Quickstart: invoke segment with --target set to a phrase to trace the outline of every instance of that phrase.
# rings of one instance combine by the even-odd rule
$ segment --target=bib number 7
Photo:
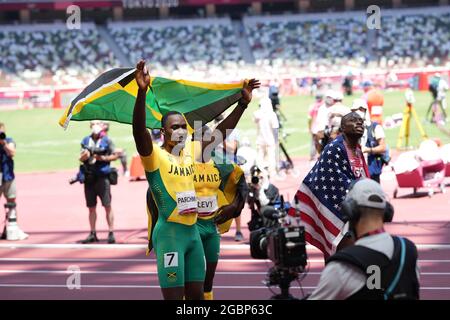
[[[164,254],[164,266],[165,268],[174,267],[178,267],[178,252],[170,252]]]

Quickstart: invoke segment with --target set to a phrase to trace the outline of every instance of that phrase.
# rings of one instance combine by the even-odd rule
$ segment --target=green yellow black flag
[[[240,99],[244,81],[229,84],[217,83],[206,83],[172,79],[160,77],[152,77],[150,87],[147,92],[146,101],[146,106],[150,112],[146,112],[146,127],[151,128],[160,128],[160,121],[163,115],[169,111],[177,111],[183,114],[190,126],[194,128],[194,121],[200,121],[204,124],[208,123]],[[98,120],[105,120],[131,124],[133,111],[138,88],[135,78],[135,68],[115,68],[104,73],[91,83],[74,99],[64,113],[58,123],[66,129],[71,120],[79,121]]]

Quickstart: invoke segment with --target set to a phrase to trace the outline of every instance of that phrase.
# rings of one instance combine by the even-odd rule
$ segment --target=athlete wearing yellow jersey
[[[245,203],[246,196],[248,191],[244,176],[241,174],[241,180],[234,181],[231,177],[230,170],[234,170],[234,166],[230,164],[216,165],[209,154],[202,153],[202,161],[195,161],[194,180],[194,184],[198,203],[197,207],[198,213],[198,218],[197,223],[205,255],[206,265],[206,275],[204,285],[204,294],[205,300],[213,300],[213,294],[212,290],[214,277],[220,253],[220,232],[217,223],[224,223],[240,215]],[[230,204],[224,194],[226,182],[235,183],[241,182],[241,192],[235,192],[234,199]],[[205,125],[203,128],[203,140],[209,141],[210,131]]]
[[[186,120],[179,112],[168,112],[163,116],[161,121],[162,127],[161,131],[164,136],[164,142],[162,146],[153,145],[150,134],[146,128],[146,109],[145,105],[146,93],[150,84],[150,77],[143,60],[137,64],[135,77],[139,88],[133,114],[133,134],[137,150],[140,155],[145,168],[151,197],[153,201],[154,209],[158,212],[152,212],[152,217],[158,216],[151,239],[157,258],[158,276],[164,298],[181,300],[184,296],[188,299],[203,300],[203,283],[205,275],[204,253],[196,223],[197,215],[197,203],[193,179],[194,165],[194,155],[190,143],[186,143],[187,131]],[[223,136],[228,128],[234,128],[251,99],[251,91],[259,86],[259,82],[252,78],[242,90],[242,97],[239,101],[238,106],[221,124],[216,130]],[[210,144],[215,145],[222,142],[215,138],[208,142],[202,143],[202,151]],[[156,219],[152,219],[152,225]]]

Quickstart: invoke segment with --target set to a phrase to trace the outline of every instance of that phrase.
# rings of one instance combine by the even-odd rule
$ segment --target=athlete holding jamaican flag
[[[142,159],[154,204],[157,209],[158,218],[152,234],[152,242],[157,258],[158,276],[164,299],[180,299],[184,296],[188,299],[203,299],[203,285],[205,274],[204,253],[196,223],[197,217],[197,201],[194,184],[194,159],[201,157],[194,152],[204,150],[210,145],[219,144],[226,136],[226,129],[234,128],[251,100],[251,92],[260,85],[258,81],[253,79],[248,82],[241,91],[241,96],[235,109],[216,129],[211,141],[203,141],[201,150],[194,150],[193,143],[187,140],[188,133],[186,120],[180,112],[166,112],[161,119],[162,132],[164,136],[164,144],[160,147],[152,144],[151,136],[146,128],[146,95],[150,85],[150,77],[145,66],[145,61],[140,61],[137,65],[135,76],[138,87],[138,91],[132,119],[133,134],[138,152]],[[222,139],[217,139],[219,135]]]
[[[222,163],[222,158],[213,159],[211,153],[206,150],[202,150],[201,159],[196,159],[194,166],[194,185],[197,197],[197,203],[198,217],[197,224],[204,251],[206,263],[206,273],[204,285],[204,300],[213,300],[213,281],[220,253],[220,245],[221,233],[225,233],[229,230],[232,220],[240,215],[245,203],[248,192],[248,189],[242,169],[235,164]],[[207,126],[203,126],[201,132],[194,132],[194,141],[211,141],[212,137],[212,132]]]

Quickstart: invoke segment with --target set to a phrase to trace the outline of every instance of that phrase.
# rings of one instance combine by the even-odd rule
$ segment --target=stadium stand
[[[450,6],[407,9],[382,9],[381,30],[367,30],[366,16],[360,12],[349,12],[243,17],[242,25],[227,18],[215,18],[122,22],[109,22],[106,27],[84,22],[81,30],[67,30],[64,24],[46,24],[3,26],[0,32],[0,86],[11,86],[57,84],[84,84],[105,70],[117,66],[130,66],[143,57],[148,60],[155,74],[171,77],[221,81],[236,80],[251,76],[260,78],[289,77],[305,77],[309,74],[344,74],[344,70],[357,70],[352,74],[358,74],[363,70],[395,70],[400,68],[421,67],[431,65],[442,67],[449,66],[450,40]],[[243,56],[254,58],[255,64],[245,63]],[[241,41],[248,41],[248,46],[243,46]],[[117,49],[122,56],[119,63]]]
[[[169,20],[156,22],[145,22],[113,23],[108,25],[108,29],[113,38],[128,57],[130,61],[137,61],[142,58],[152,62],[152,68],[167,72],[175,72],[181,70],[187,71],[193,67],[197,70],[204,68],[220,66],[224,67],[231,62],[238,63],[242,59],[239,47],[236,43],[236,37],[229,18],[216,19]]]
[[[68,30],[64,24],[45,24],[2,27],[0,34],[0,50],[2,58],[0,62],[0,69],[14,78],[23,80],[30,84],[36,83],[43,84],[47,81],[58,84],[73,84],[96,76],[104,70],[119,65],[107,44],[101,39],[94,24],[84,23],[80,30]]]
[[[383,32],[377,32],[377,42],[373,45],[374,53],[378,59],[381,68],[394,66],[401,67],[422,67],[428,65],[442,65],[448,62],[450,51],[450,11],[441,9],[437,13],[435,8],[433,11],[408,14],[405,12],[400,12],[390,11],[388,15],[383,15],[382,20]]]
[[[364,62],[366,58],[366,27],[362,19],[356,19],[347,14],[331,14],[333,15],[316,14],[310,15],[275,16],[269,17],[250,17],[243,20],[250,36],[250,42],[257,64],[274,64],[280,66],[292,65],[308,69],[312,69],[321,66],[328,68],[338,68],[339,63],[351,61]]]

